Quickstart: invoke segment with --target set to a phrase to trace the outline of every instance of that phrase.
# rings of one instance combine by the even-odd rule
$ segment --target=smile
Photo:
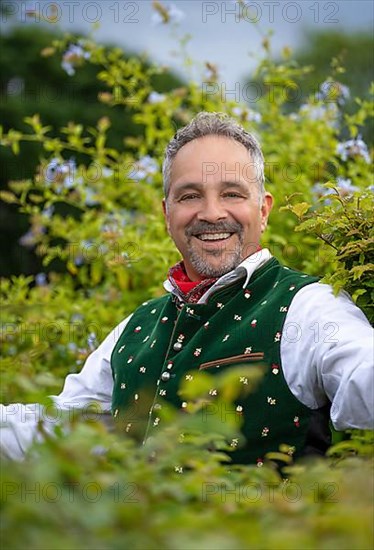
[[[225,240],[229,238],[234,233],[223,232],[221,233],[203,233],[195,235],[196,238],[203,241],[212,241]]]

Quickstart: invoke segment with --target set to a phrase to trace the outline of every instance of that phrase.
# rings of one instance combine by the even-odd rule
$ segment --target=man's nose
[[[212,199],[203,201],[201,209],[198,213],[197,217],[200,220],[206,221],[211,223],[215,223],[219,220],[227,218],[227,212],[222,204],[219,200],[215,199]]]

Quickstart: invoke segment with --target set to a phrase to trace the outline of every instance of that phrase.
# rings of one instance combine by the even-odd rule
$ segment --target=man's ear
[[[273,196],[268,192],[266,192],[264,196],[261,208],[261,231],[264,232],[266,228],[269,215],[273,206]]]

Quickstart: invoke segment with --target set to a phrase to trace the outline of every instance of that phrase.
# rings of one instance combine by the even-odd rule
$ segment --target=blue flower
[[[348,178],[337,177],[336,181],[340,196],[348,196],[352,194],[353,192],[358,191],[358,188],[352,184],[352,181]]]
[[[166,97],[165,94],[161,94],[155,91],[153,91],[149,94],[148,99],[148,103],[153,104],[161,103],[165,101]]]
[[[177,24],[184,19],[185,13],[181,10],[174,4],[169,5],[168,7],[164,6],[158,2],[154,2],[152,7],[156,10],[152,15],[151,20],[153,25],[157,25],[171,23],[175,23]]]
[[[32,230],[31,229],[19,238],[19,245],[29,248],[33,247],[36,243],[35,235],[34,234]]]
[[[48,284],[47,277],[45,273],[38,273],[35,277],[35,282],[37,286],[45,286]]]
[[[336,179],[336,188],[339,193],[340,197],[347,197],[351,195],[359,189],[351,183],[353,182],[348,178],[344,178],[339,176]],[[336,191],[333,189],[325,187],[322,183],[316,183],[312,188],[314,195],[319,199],[326,197],[330,195],[336,195]],[[325,205],[331,204],[332,201],[327,198],[323,201]]]
[[[74,264],[78,267],[82,266],[85,262],[84,257],[81,255],[77,255],[74,259]]]
[[[129,176],[136,181],[145,180],[149,183],[152,179],[152,176],[159,171],[159,167],[157,162],[153,158],[148,155],[146,155],[139,160],[135,163],[134,170],[130,172]]]
[[[319,199],[335,193],[333,189],[327,188],[321,183],[319,182],[312,187],[312,191],[316,198]],[[332,203],[330,199],[326,199],[322,202],[327,205]]]
[[[259,123],[261,123],[262,119],[262,118],[261,114],[253,110],[245,108],[238,107],[234,107],[232,110],[233,114],[237,117],[244,121]]]
[[[103,178],[108,178],[112,177],[114,173],[112,169],[109,168],[104,166],[102,170],[102,174]]]
[[[366,162],[370,165],[371,161],[368,149],[366,143],[362,140],[359,134],[356,139],[351,139],[345,142],[339,143],[337,146],[336,151],[343,161],[347,161],[349,158],[353,158],[357,156],[363,157]]]
[[[46,232],[46,228],[42,225],[33,225],[24,235],[20,237],[19,241],[18,241],[20,245],[25,247],[27,248],[31,248],[37,244],[40,240],[40,236]]]
[[[66,72],[69,76],[73,76],[75,73],[75,68],[83,64],[84,60],[89,59],[91,55],[90,52],[85,51],[81,44],[71,44],[68,49],[64,53],[62,59],[61,66]]]
[[[47,218],[49,219],[52,217],[55,210],[55,207],[52,205],[50,205],[42,210],[41,214]]]
[[[98,194],[91,188],[86,186],[85,191],[85,197],[84,201],[86,206],[94,206],[100,204],[98,200]]]
[[[98,345],[96,333],[92,332],[88,335],[87,340],[87,344],[90,351],[94,351]]]
[[[344,105],[350,97],[350,91],[348,87],[341,83],[337,81],[324,81],[320,86],[319,91],[316,95],[316,99],[319,101],[329,102],[336,103],[340,106]]]
[[[61,160],[57,158],[53,158],[49,163],[46,168],[44,174],[45,180],[48,184],[55,183],[61,183],[64,188],[71,189],[75,184],[74,180],[76,172],[76,166],[75,161],[71,159],[67,161]]]
[[[77,351],[77,344],[74,342],[69,342],[67,345],[67,350],[68,348],[69,352],[74,353]]]
[[[301,115],[306,116],[311,120],[324,120],[329,123],[332,128],[337,128],[339,125],[338,120],[339,112],[338,108],[335,103],[328,103],[324,105],[312,105],[309,103],[304,103],[300,105],[299,112]],[[299,120],[300,117],[297,115],[294,116],[290,115],[294,120]]]

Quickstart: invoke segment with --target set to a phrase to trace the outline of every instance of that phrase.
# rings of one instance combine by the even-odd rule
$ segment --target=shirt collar
[[[217,290],[228,285],[229,284],[246,276],[243,285],[243,289],[247,286],[254,272],[272,258],[272,255],[268,249],[264,248],[256,252],[248,257],[233,270],[225,274],[216,281],[203,295],[198,302],[203,304],[206,303],[210,295]],[[168,280],[166,280],[163,285],[166,291],[178,296],[178,293]]]

